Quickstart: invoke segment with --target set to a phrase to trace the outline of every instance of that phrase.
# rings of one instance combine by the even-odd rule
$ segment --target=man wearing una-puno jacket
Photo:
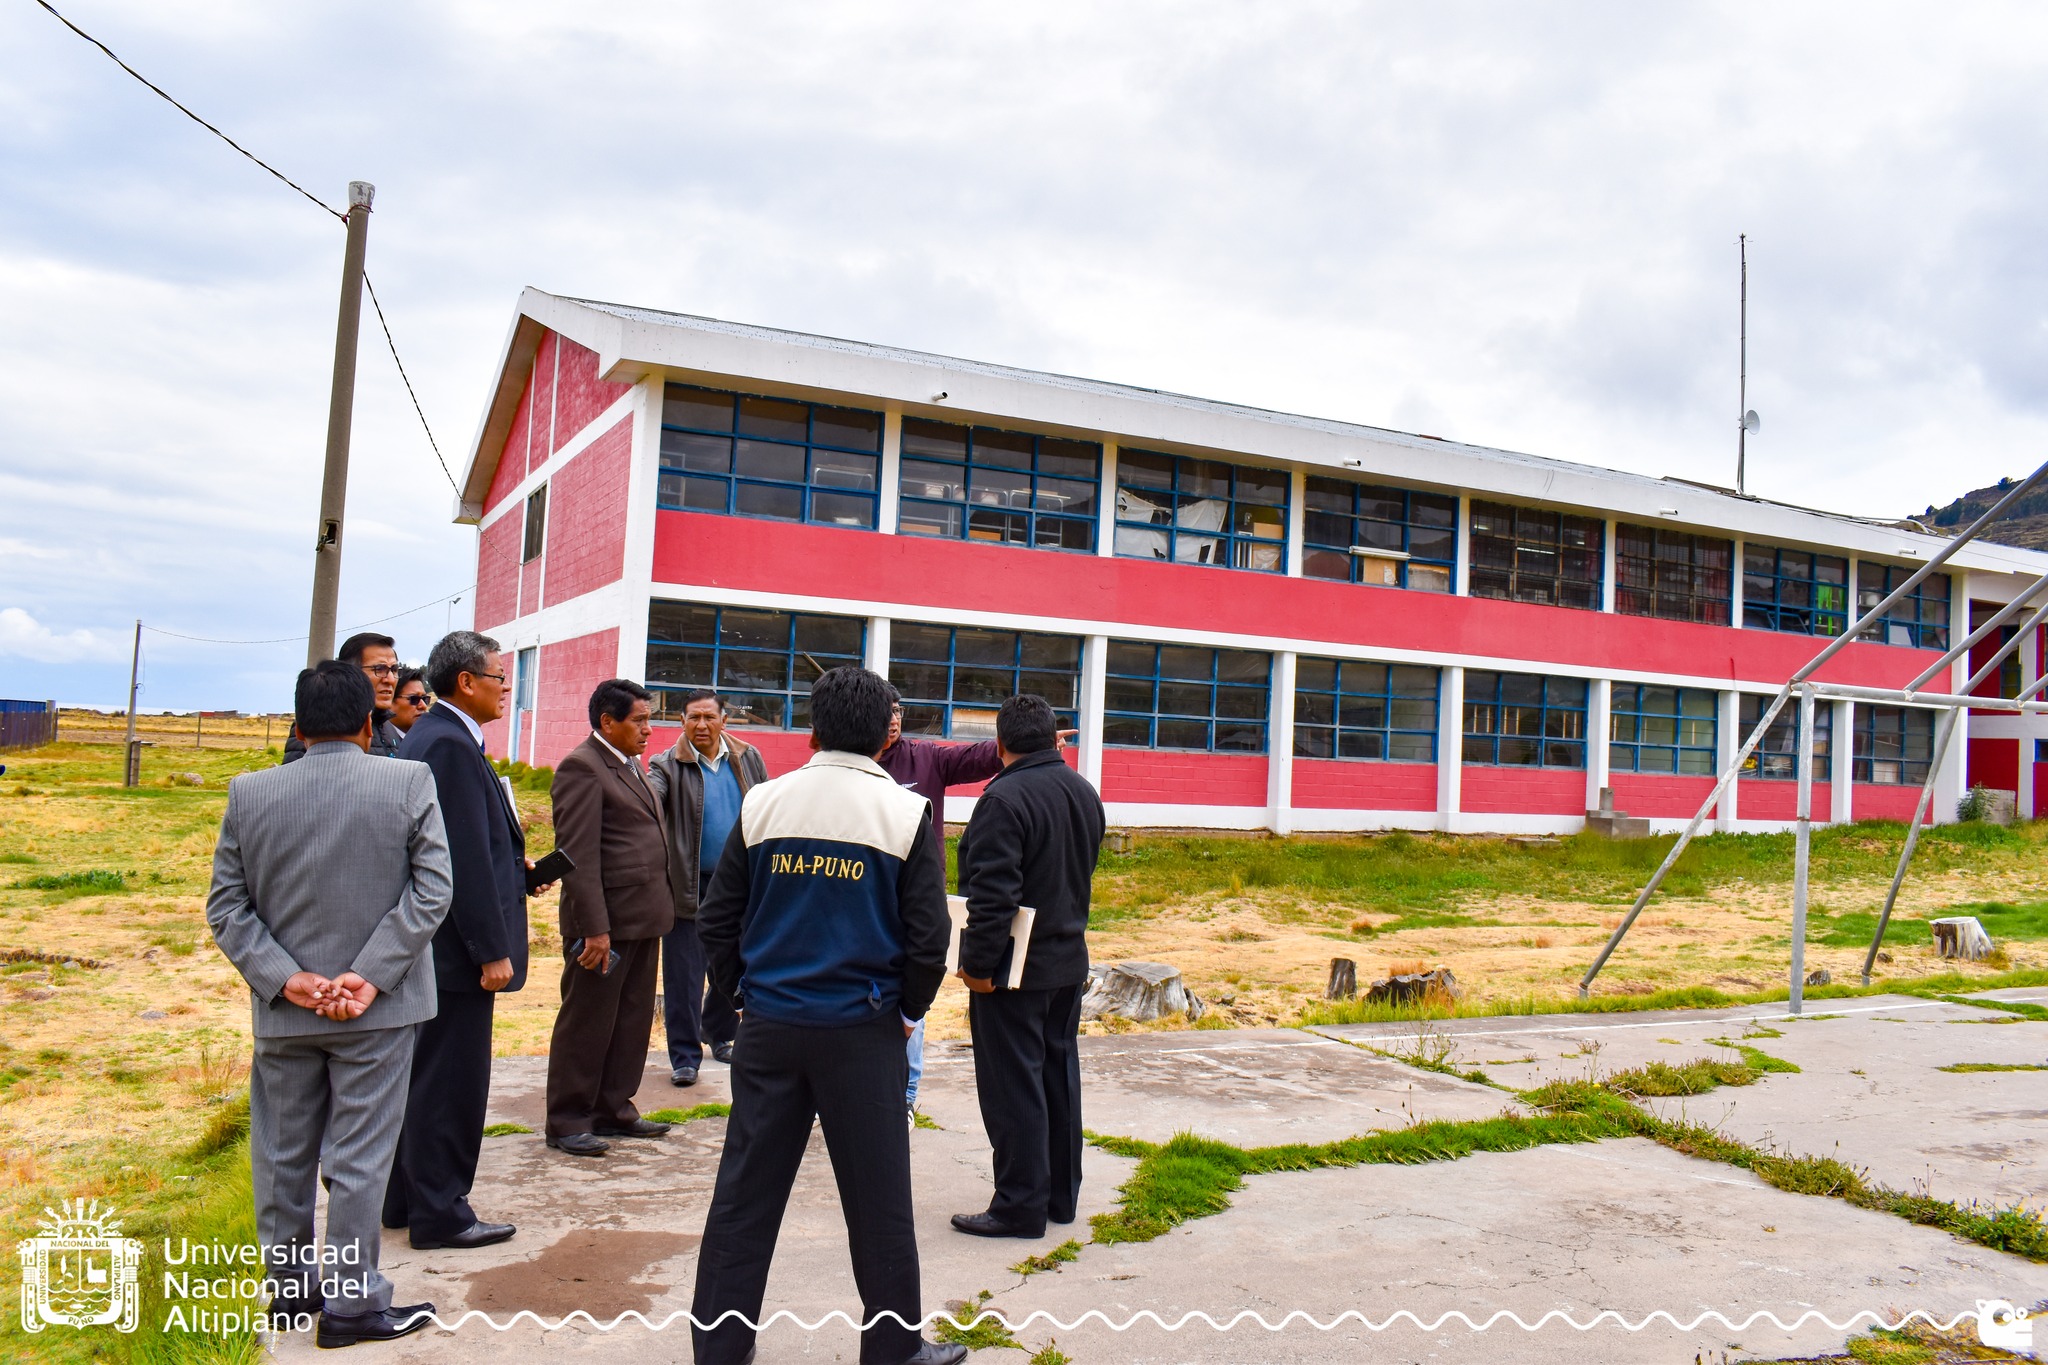
[[[811,688],[813,758],[803,768],[750,789],[699,910],[699,929],[712,979],[739,1007],[742,1018],[731,1071],[732,1110],[699,1260],[692,1315],[701,1324],[732,1311],[758,1323],[775,1238],[815,1118],[822,1126],[833,1162],[865,1321],[860,1356],[863,1365],[958,1365],[967,1349],[923,1341],[914,1325],[922,1319],[920,1274],[911,1200],[908,1136],[898,1104],[906,1082],[904,1039],[929,1008],[944,975],[949,936],[943,842],[927,800],[898,786],[873,760],[887,739],[890,685],[868,670],[844,667],[827,671]],[[699,1365],[731,1365],[752,1359],[756,1330],[735,1318],[713,1328],[692,1327]]]

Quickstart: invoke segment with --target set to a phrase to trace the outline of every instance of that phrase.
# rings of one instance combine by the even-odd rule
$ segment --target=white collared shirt
[[[687,748],[698,764],[714,775],[719,773],[729,754],[729,747],[725,736],[721,731],[718,750],[714,755],[707,757],[685,738],[679,741],[680,747]]]
[[[619,750],[603,737],[601,732],[592,730],[592,738],[608,751],[623,764],[637,773],[644,775],[637,760],[629,757]]]

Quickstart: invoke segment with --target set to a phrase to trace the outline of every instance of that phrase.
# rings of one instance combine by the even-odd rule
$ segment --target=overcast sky
[[[1838,510],[1896,516],[2034,466],[2048,453],[2048,335],[2041,225],[2048,220],[2048,13],[2036,6],[1508,4],[735,5],[54,0],[145,74],[330,203],[357,177],[378,185],[368,261],[436,436],[459,474],[521,285],[941,352],[1381,425],[1642,472],[1732,482],[1736,405],[1736,236],[1751,234],[1751,491]],[[131,622],[219,640],[288,637],[305,631],[342,234],[333,221],[172,110],[27,0],[8,0],[0,20],[0,694],[114,705],[125,691]],[[371,322],[365,326],[341,612],[343,628],[432,602],[388,626],[410,659],[468,613],[474,532],[450,523],[452,497]],[[304,644],[219,646],[146,634],[144,707],[285,707]]]

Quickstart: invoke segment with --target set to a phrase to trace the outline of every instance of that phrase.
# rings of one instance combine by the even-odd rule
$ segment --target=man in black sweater
[[[969,1011],[979,1103],[994,1155],[994,1195],[986,1212],[953,1216],[954,1228],[978,1236],[1041,1237],[1048,1221],[1065,1225],[1076,1217],[1082,1149],[1078,1028],[1089,963],[1085,939],[1092,877],[1105,827],[1104,809],[1095,788],[1061,759],[1054,713],[1042,698],[1024,694],[1005,701],[997,716],[997,742],[1005,767],[985,788],[958,848],[959,886],[969,908],[959,956],[959,975],[972,992]],[[1010,972],[1010,921],[1022,905],[1036,911],[1019,989],[997,988]]]

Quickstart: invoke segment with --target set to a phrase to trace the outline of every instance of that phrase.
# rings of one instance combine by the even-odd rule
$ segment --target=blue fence
[[[29,701],[0,699],[0,751],[29,748],[53,742],[57,737],[58,711],[54,701]]]

